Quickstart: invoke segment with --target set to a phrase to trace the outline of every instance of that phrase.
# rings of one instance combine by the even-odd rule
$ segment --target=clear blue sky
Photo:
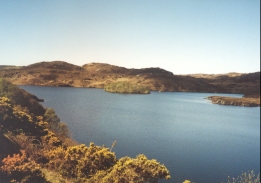
[[[160,67],[176,74],[206,73],[211,74],[234,72],[253,72],[260,71],[260,0],[0,0],[0,65],[28,65],[36,62],[45,61],[61,60],[77,65],[81,65],[92,62],[99,62],[132,68]]]

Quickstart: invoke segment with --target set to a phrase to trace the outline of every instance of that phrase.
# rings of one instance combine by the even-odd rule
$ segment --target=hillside
[[[0,71],[0,76],[10,81],[15,84],[24,85],[56,86],[102,88],[106,85],[116,82],[127,81],[132,84],[138,84],[147,88],[152,91],[163,91],[196,92],[225,93],[237,93],[258,97],[260,96],[260,72],[244,74],[236,73],[232,73],[216,75],[196,74],[198,75],[176,75],[170,72],[160,68],[130,69],[126,68],[103,63],[92,63],[86,64],[81,67],[61,61],[55,61],[51,62],[40,62],[27,66],[15,68],[3,67]]]

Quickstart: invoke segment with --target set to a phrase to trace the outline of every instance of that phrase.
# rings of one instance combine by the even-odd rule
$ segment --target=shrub
[[[259,174],[255,177],[254,171],[253,170],[251,171],[245,172],[241,174],[241,175],[236,178],[230,177],[228,177],[228,183],[260,183],[260,174]]]
[[[20,110],[20,107],[17,107],[12,104],[11,100],[5,97],[0,97],[0,130],[9,131],[18,134],[22,131],[23,132],[27,135],[36,136],[40,136],[44,134],[43,128],[38,124],[34,122],[35,118],[25,112]]]
[[[45,111],[45,110],[42,105],[38,103],[38,101],[39,99],[35,96],[29,93],[15,85],[3,79],[0,79],[0,97],[6,97],[10,99],[12,103],[13,104],[17,105],[21,105],[22,107],[26,107],[29,111],[35,115],[43,115]]]
[[[170,174],[166,167],[155,160],[155,159],[150,160],[149,161],[145,155],[138,155],[136,158],[124,157],[118,160],[118,162],[112,167],[110,171],[104,172],[101,171],[97,173],[94,177],[90,179],[90,182],[115,183],[127,183],[131,182],[140,183],[148,182],[152,183],[156,183],[161,179],[165,178],[166,180],[170,179]]]
[[[102,170],[106,170],[113,166],[116,162],[116,158],[113,152],[111,152],[108,148],[97,146],[92,143],[91,142],[89,147],[83,144],[74,146],[66,147],[68,148],[59,147],[46,153],[46,156],[49,160],[48,167],[59,172],[64,176],[66,176],[69,178],[88,178],[92,176],[97,172]]]
[[[24,151],[22,151],[22,154],[15,154],[11,157],[12,156],[8,156],[8,157],[3,159],[2,162],[1,170],[4,175],[11,181],[17,183],[30,183],[34,182],[41,183],[45,183],[47,182],[43,174],[40,169],[40,166],[26,157],[26,155]]]
[[[43,145],[45,146],[49,146],[49,150],[52,147],[56,147],[62,145],[62,141],[52,132],[48,130],[46,130],[47,134],[46,135],[41,137]]]

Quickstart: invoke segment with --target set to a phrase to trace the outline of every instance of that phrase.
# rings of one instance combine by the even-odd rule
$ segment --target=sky
[[[177,74],[193,74],[197,73],[214,74],[233,72],[246,73],[260,71],[260,0],[0,0],[0,65],[11,65],[24,66],[38,62],[60,60],[80,66],[92,62],[106,63],[129,68],[138,68],[159,67]]]

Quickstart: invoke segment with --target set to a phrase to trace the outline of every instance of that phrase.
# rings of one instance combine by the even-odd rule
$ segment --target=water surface
[[[222,182],[226,182],[228,175],[236,177],[241,174],[242,171],[253,170],[257,173],[260,172],[260,107],[244,107],[215,105],[205,98],[214,94],[206,93],[189,93],[167,92],[165,93],[153,92],[149,95],[135,94],[136,95],[108,93],[100,89],[70,88],[26,86],[20,87],[34,94],[40,98],[44,98],[43,105],[50,108],[54,108],[59,117],[68,125],[72,133],[73,138],[80,142],[88,145],[90,141],[98,145],[103,145],[110,147],[114,140],[117,140],[117,144],[113,149],[116,153],[117,158],[125,156],[134,157],[139,154],[144,154],[150,159],[154,158],[165,165],[170,171],[172,178],[169,182],[183,182],[186,178],[196,183]],[[231,94],[219,94],[217,95],[240,97],[243,95]]]

